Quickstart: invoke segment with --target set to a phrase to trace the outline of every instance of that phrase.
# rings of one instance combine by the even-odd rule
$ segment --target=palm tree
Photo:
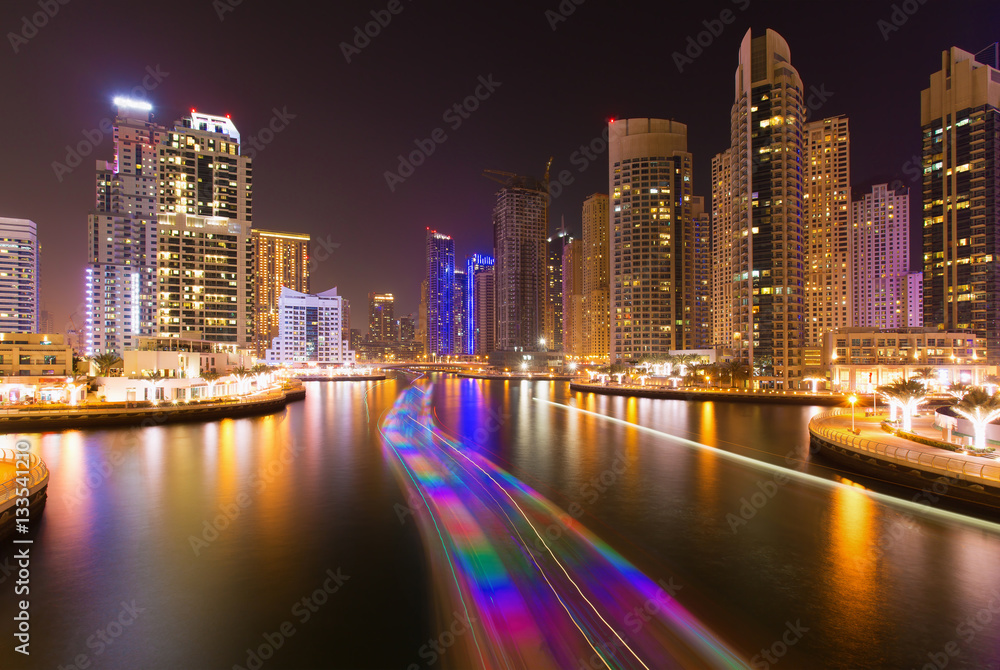
[[[238,393],[242,395],[245,393],[245,385],[246,381],[251,375],[250,370],[243,366],[240,366],[232,370],[231,375],[236,378],[238,386]]]
[[[250,374],[256,378],[258,390],[262,388],[262,382],[265,376],[269,374],[272,370],[271,366],[264,363],[257,363],[250,370]]]
[[[926,399],[927,391],[925,385],[913,379],[907,380],[898,379],[890,384],[879,386],[876,390],[889,402],[892,412],[891,420],[894,420],[895,411],[898,407],[902,412],[902,429],[907,432],[912,431],[912,415],[916,408]]]
[[[79,388],[88,386],[92,382],[94,378],[85,374],[75,374],[68,378],[66,384],[70,402],[71,405],[76,405],[76,390]]]
[[[97,369],[97,376],[104,377],[109,376],[110,371],[118,366],[122,359],[116,352],[108,351],[92,356],[90,360],[93,362]]]
[[[209,398],[214,397],[214,388],[216,384],[221,377],[220,373],[214,370],[207,370],[200,374],[201,379],[208,385],[209,391]]]
[[[912,378],[917,380],[924,384],[925,387],[929,389],[930,383],[935,378],[935,370],[930,367],[922,367],[915,370]]]
[[[994,375],[987,375],[983,381],[983,386],[989,393],[993,393],[1000,384],[1000,376]]]
[[[951,407],[955,412],[973,423],[975,431],[975,449],[979,451],[985,451],[987,447],[986,428],[992,421],[1000,417],[1000,396],[988,393],[985,389],[974,387],[967,392],[961,400]]]
[[[954,397],[955,399],[960,401],[971,389],[969,385],[959,382],[950,384],[947,390],[948,394]]]
[[[720,365],[720,369],[723,376],[727,376],[730,381],[730,388],[734,387],[736,378],[743,375],[745,368],[744,364],[735,358],[734,360],[726,361]]]
[[[156,391],[159,383],[164,380],[164,377],[160,370],[154,370],[150,371],[143,371],[142,374],[143,378],[150,382],[153,388],[152,401],[155,405],[158,401]]]

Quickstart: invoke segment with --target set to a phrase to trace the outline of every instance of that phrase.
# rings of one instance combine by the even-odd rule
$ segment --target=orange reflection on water
[[[828,596],[826,608],[834,625],[849,632],[853,640],[865,640],[875,634],[870,625],[877,618],[881,590],[877,575],[878,563],[875,559],[878,545],[878,525],[876,521],[876,505],[862,488],[836,487],[833,492],[828,538],[830,543],[829,568],[827,575]]]

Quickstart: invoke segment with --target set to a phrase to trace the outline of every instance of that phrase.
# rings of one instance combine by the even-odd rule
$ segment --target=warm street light
[[[851,405],[852,409],[852,432],[856,432],[855,427],[855,404],[858,400],[856,396],[852,394],[848,399]]]

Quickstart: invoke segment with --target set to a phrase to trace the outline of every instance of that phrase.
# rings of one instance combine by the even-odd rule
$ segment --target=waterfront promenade
[[[1000,461],[992,458],[956,452],[920,443],[885,432],[880,425],[884,417],[866,417],[861,409],[855,413],[852,432],[851,410],[837,410],[813,417],[809,425],[811,444],[825,455],[860,473],[912,486],[926,487],[929,483],[941,489],[938,493],[996,508],[1000,505]],[[927,438],[941,440],[940,431],[933,426],[933,417],[916,417],[913,424],[914,433]]]
[[[620,384],[599,384],[580,380],[571,382],[570,386],[572,391],[590,392],[608,395],[627,396],[633,397],[705,401],[717,400],[739,402],[835,406],[847,404],[847,395],[823,392],[815,393],[803,390],[791,391],[753,390],[733,388],[701,387],[682,387],[674,388],[648,385]]]
[[[34,452],[28,455],[28,470],[17,470],[15,463],[18,453],[15,449],[3,448],[0,452],[0,540],[8,535],[14,530],[17,501],[19,494],[23,495],[24,485],[16,479],[27,476],[28,501],[31,512],[29,519],[34,519],[45,503],[49,478],[49,472],[43,461]]]

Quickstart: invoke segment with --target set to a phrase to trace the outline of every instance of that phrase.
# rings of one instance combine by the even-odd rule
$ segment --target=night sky
[[[42,302],[60,331],[81,304],[87,213],[93,207],[94,159],[111,159],[111,142],[105,136],[80,166],[58,177],[52,163],[66,163],[67,146],[80,144],[114,113],[110,99],[147,82],[157,121],[170,125],[190,110],[231,115],[247,144],[280,113],[287,125],[256,152],[254,164],[254,227],[312,233],[317,258],[311,286],[316,293],[335,285],[354,303],[354,327],[365,327],[368,291],[396,293],[398,314],[416,311],[424,266],[423,247],[426,226],[455,236],[460,264],[468,252],[492,252],[491,211],[497,185],[480,175],[487,168],[540,176],[550,155],[554,174],[568,169],[574,180],[552,203],[551,222],[579,234],[581,200],[592,192],[607,192],[607,153],[591,163],[576,151],[602,134],[607,118],[668,117],[688,124],[698,195],[710,196],[710,158],[729,145],[729,117],[738,47],[746,30],[775,29],[785,37],[806,89],[824,90],[830,97],[810,118],[847,114],[851,122],[853,184],[900,179],[917,187],[905,165],[920,151],[919,93],[940,65],[940,52],[954,45],[974,53],[1000,38],[1000,5],[994,1],[904,3],[914,14],[883,38],[895,3],[880,1],[817,3],[752,0],[654,3],[561,2],[574,12],[552,26],[561,3],[439,3],[399,0],[402,10],[348,63],[341,47],[389,1],[318,3],[241,0],[107,1],[69,0],[34,36],[21,19],[41,11],[38,0],[6,0],[0,5],[3,157],[0,215],[36,220],[42,243]],[[391,191],[384,174],[439,127],[446,138],[414,173]],[[680,73],[673,57],[726,9],[735,19]],[[499,86],[465,119],[445,112],[491,77]],[[326,239],[329,254],[316,245]]]

